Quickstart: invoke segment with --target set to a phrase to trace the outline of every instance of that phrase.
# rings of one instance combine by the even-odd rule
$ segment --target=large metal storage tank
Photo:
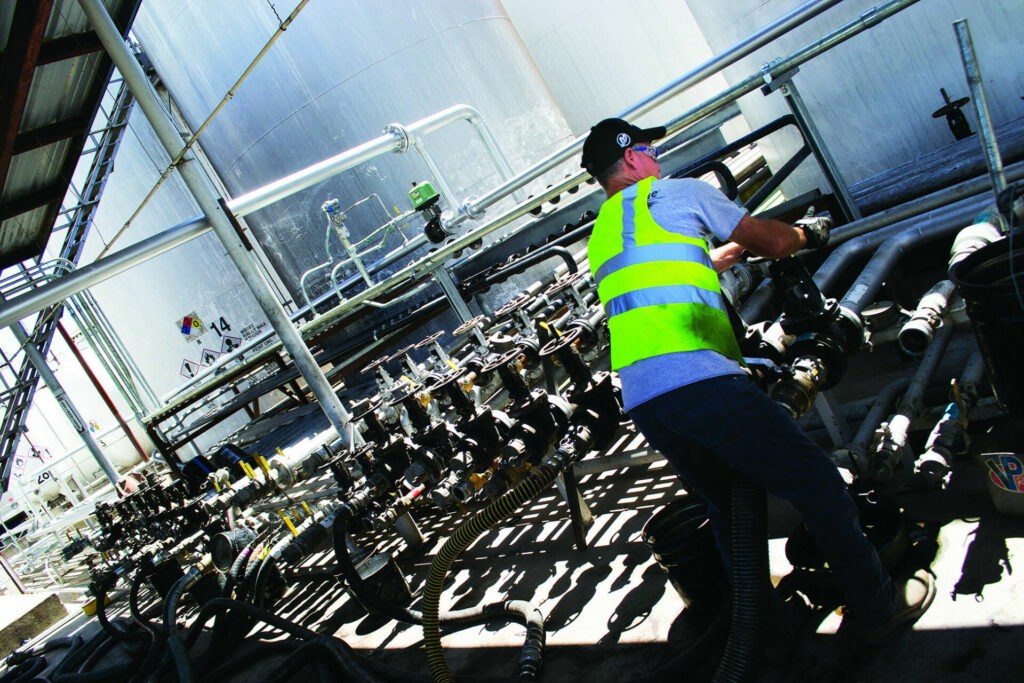
[[[376,137],[389,122],[409,123],[461,102],[476,107],[493,130],[513,169],[521,169],[571,139],[568,127],[500,4],[494,0],[466,0],[455,3],[387,2],[309,2],[199,140],[232,195],[237,196],[315,162]],[[184,4],[170,0],[147,0],[140,10],[134,31],[191,127],[199,126],[296,4],[238,0]],[[247,220],[293,296],[300,301],[299,280],[304,271],[325,260],[323,202],[336,196],[344,207],[376,191],[388,207],[409,208],[409,185],[428,176],[426,167],[416,154],[388,154],[250,215]],[[479,139],[467,123],[458,122],[424,139],[457,197],[484,192],[501,180]],[[361,217],[353,214],[349,228],[358,239],[384,221],[382,216],[367,213]]]
[[[237,340],[244,340],[267,327],[265,316],[214,234],[206,234],[90,288],[91,292],[156,395],[162,397],[187,381],[190,374],[201,370],[211,355],[218,355]],[[81,264],[91,263],[141,204],[170,162],[142,112],[137,107],[131,114],[83,252]],[[176,173],[170,175],[111,249],[118,250],[202,214]],[[87,393],[68,391],[84,414],[106,415],[104,407],[92,405]],[[205,435],[199,442],[204,446],[245,423],[240,417]],[[205,325],[191,334],[181,334],[182,318],[196,314]],[[120,399],[98,365],[93,365],[116,401]],[[225,321],[231,329],[221,330]]]
[[[581,135],[600,119],[619,113],[712,57],[713,53],[687,5],[673,0],[630,0],[596,3],[585,0],[502,0],[502,4],[575,133]],[[724,89],[727,85],[723,76],[715,75],[689,89],[640,119],[642,125],[659,125],[686,111]]]
[[[923,0],[802,66],[794,80],[846,182],[852,184],[955,141],[944,119],[934,119],[931,114],[943,105],[940,88],[945,88],[953,99],[970,96],[952,23],[965,16],[969,21],[995,125],[1023,116],[1024,74],[1020,28],[1024,12],[1023,0]],[[803,0],[736,0],[726,3],[686,1],[713,50],[718,52],[799,5]],[[758,72],[764,62],[787,55],[882,3],[875,0],[847,0],[723,72],[731,84]],[[780,93],[765,97],[758,92],[741,99],[741,106],[751,126],[757,127],[789,111]],[[816,184],[826,189],[813,161],[807,161],[793,179],[803,191]],[[774,167],[796,150],[798,139],[792,135],[779,150],[765,154]],[[964,109],[976,131],[973,111]]]

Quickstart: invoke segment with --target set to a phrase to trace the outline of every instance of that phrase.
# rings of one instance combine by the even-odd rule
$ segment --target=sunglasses
[[[648,146],[638,145],[631,148],[635,150],[644,153],[654,160],[658,160],[657,159],[660,153],[659,147],[653,146]]]

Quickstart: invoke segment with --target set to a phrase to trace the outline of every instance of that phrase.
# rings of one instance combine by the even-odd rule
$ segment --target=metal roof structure
[[[41,254],[53,229],[111,73],[112,64],[76,0],[3,0],[0,4],[0,154],[0,269],[16,264]],[[107,0],[106,6],[122,34],[126,35],[142,0]]]

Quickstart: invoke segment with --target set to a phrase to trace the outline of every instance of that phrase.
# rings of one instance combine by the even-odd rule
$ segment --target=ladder
[[[126,84],[116,73],[108,84],[107,93],[114,92],[112,105],[107,109],[101,104],[95,124],[100,123],[88,136],[78,164],[91,163],[80,192],[71,182],[53,231],[67,230],[58,261],[70,262],[72,267],[77,264],[97,206],[113,167],[114,159],[130,114],[134,100]],[[0,491],[6,489],[29,409],[38,386],[39,375],[25,354],[18,353],[10,358],[3,357],[0,375],[15,376],[11,386],[4,380],[1,396],[4,417],[0,425]],[[64,307],[62,301],[41,310],[29,339],[45,358]],[[38,286],[35,276],[21,265],[21,270],[29,286]],[[20,355],[20,368],[14,373],[13,364]]]

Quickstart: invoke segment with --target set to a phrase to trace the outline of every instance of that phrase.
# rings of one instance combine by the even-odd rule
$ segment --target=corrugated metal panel
[[[0,234],[0,269],[39,254],[45,245],[84,142],[85,134],[70,132],[67,138],[18,154],[4,144],[0,176],[4,179],[0,194]],[[16,59],[25,74],[31,69],[31,82],[21,113],[13,111],[17,105],[9,99],[0,106],[9,108],[1,120],[7,120],[20,134],[95,112],[110,74],[110,61],[102,51],[95,50],[50,63],[26,63],[20,55],[7,54],[13,22],[17,20],[16,2],[5,2],[0,9],[0,34],[3,38],[4,58],[12,65]],[[73,48],[77,38],[90,31],[87,21],[76,0],[56,0],[45,22],[39,54],[41,61],[55,41],[68,40]],[[107,4],[111,14],[125,29],[133,17],[140,0],[110,0]],[[33,4],[27,0],[20,0],[26,8]]]

